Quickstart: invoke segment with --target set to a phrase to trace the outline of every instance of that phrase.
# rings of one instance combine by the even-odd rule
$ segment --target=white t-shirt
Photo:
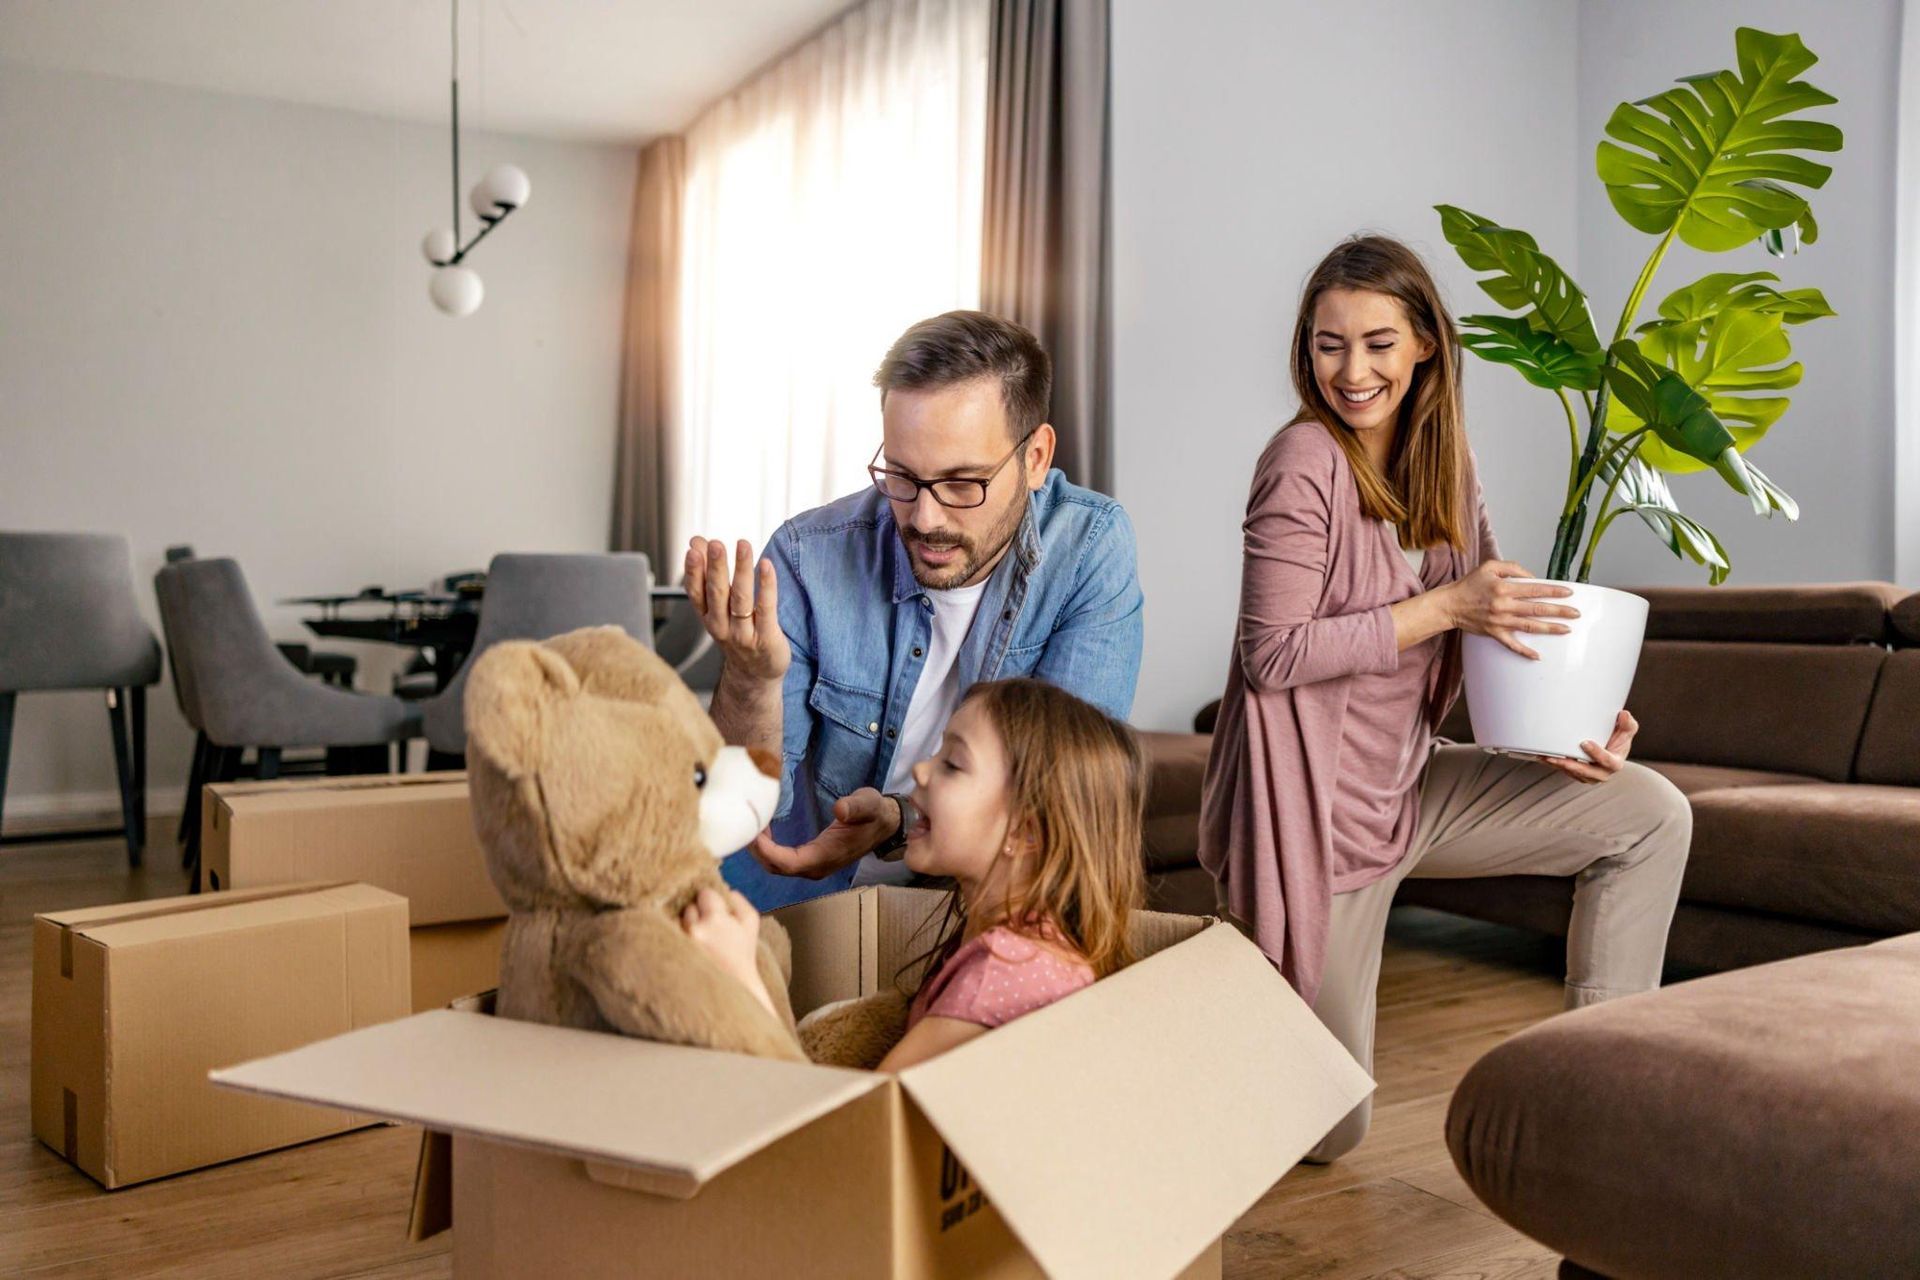
[[[934,610],[926,657],[900,730],[896,748],[883,791],[903,794],[912,791],[912,766],[936,754],[947,723],[958,706],[963,691],[956,661],[975,617],[987,582],[983,581],[972,586],[927,592]],[[903,860],[889,862],[868,854],[857,868],[853,884],[906,883],[913,875]]]

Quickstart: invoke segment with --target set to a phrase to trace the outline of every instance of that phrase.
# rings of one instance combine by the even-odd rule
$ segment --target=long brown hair
[[[1302,291],[1290,358],[1292,381],[1301,406],[1293,421],[1316,420],[1323,424],[1346,455],[1357,484],[1363,515],[1397,524],[1402,547],[1427,547],[1442,543],[1466,549],[1468,457],[1460,377],[1461,350],[1457,331],[1429,271],[1416,253],[1398,241],[1381,235],[1355,235],[1339,243],[1312,271]],[[1339,288],[1374,291],[1399,301],[1417,337],[1431,345],[1434,353],[1416,366],[1409,393],[1402,405],[1396,443],[1385,475],[1375,467],[1359,440],[1322,393],[1314,372],[1312,344],[1316,306],[1323,292]]]
[[[1043,681],[1024,677],[974,684],[961,703],[981,706],[1000,738],[1008,764],[1008,805],[1011,821],[1031,823],[1037,849],[1024,883],[1010,885],[1006,904],[972,904],[971,910],[994,913],[972,922],[980,927],[1037,919],[1047,921],[1101,978],[1133,961],[1128,936],[1131,913],[1139,908],[1143,893],[1143,820],[1147,769],[1142,749],[1132,729],[1079,698]],[[930,976],[961,944],[968,922],[956,891],[948,906],[939,941],[921,957],[932,961],[924,972]]]

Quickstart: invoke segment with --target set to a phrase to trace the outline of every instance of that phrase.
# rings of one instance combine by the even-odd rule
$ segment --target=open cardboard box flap
[[[214,1083],[258,1093],[319,1103],[361,1113],[585,1159],[594,1177],[638,1190],[685,1199],[723,1171],[798,1129],[881,1086],[883,1079],[869,1073],[784,1062],[536,1024],[457,1010],[436,1010],[212,1073]]]
[[[1227,1228],[1374,1087],[1373,1082],[1252,944],[1226,924],[1215,924],[1064,1000],[901,1074],[900,1084],[978,1181],[1016,1235],[1050,1275],[1171,1276]]]

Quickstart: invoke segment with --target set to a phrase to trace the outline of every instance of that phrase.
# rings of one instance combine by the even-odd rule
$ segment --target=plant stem
[[[1624,512],[1633,509],[1629,506],[1622,506],[1609,511],[1605,509],[1605,500],[1603,499],[1602,512],[1595,524],[1594,531],[1579,569],[1578,582],[1586,583],[1590,574],[1594,555],[1600,540],[1613,520]],[[1611,489],[1607,497],[1611,498]]]
[[[1570,494],[1578,481],[1578,466],[1581,449],[1581,443],[1577,422],[1571,402],[1563,388],[1555,388],[1555,392],[1561,403],[1566,414],[1570,440],[1568,485]]]
[[[1652,428],[1642,427],[1622,435],[1606,446],[1589,471],[1583,474],[1576,486],[1578,490],[1586,490],[1613,457],[1624,449],[1634,449],[1642,437],[1650,432]],[[1571,514],[1573,509],[1571,502],[1564,514]]]
[[[1627,455],[1619,458],[1608,486],[1601,499],[1593,531],[1582,559],[1576,580],[1583,583],[1588,582],[1598,545],[1613,516],[1608,507],[1625,476],[1627,467],[1637,453],[1640,440],[1648,429],[1643,428],[1630,434],[1608,450],[1606,458],[1612,458],[1617,451],[1631,442]]]
[[[1599,456],[1601,441],[1606,432],[1606,413],[1611,396],[1604,374],[1615,365],[1610,343],[1600,388],[1591,413],[1587,439],[1574,489],[1568,496],[1568,507],[1558,526],[1547,575],[1549,579],[1563,580],[1570,569],[1585,530],[1592,471]],[[1652,280],[1677,233],[1677,218],[1654,250],[1639,275],[1623,309],[1613,340],[1616,344],[1625,336]]]

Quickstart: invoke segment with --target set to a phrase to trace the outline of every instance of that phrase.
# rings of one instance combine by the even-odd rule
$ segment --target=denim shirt
[[[863,787],[882,787],[893,765],[897,738],[925,662],[935,612],[928,591],[915,580],[887,500],[871,488],[790,519],[775,532],[767,551],[778,578],[779,620],[793,654],[783,685],[783,794],[771,833],[783,845],[805,844],[832,821],[833,802]],[[1133,527],[1121,505],[1105,496],[1076,486],[1055,469],[1030,499],[1009,551],[992,572],[957,660],[960,688],[994,678],[1032,676],[1066,689],[1123,721],[1131,710],[1141,658],[1143,626]],[[725,877],[763,909],[846,888],[853,879],[853,866],[819,882],[770,873],[746,854],[726,859]]]

